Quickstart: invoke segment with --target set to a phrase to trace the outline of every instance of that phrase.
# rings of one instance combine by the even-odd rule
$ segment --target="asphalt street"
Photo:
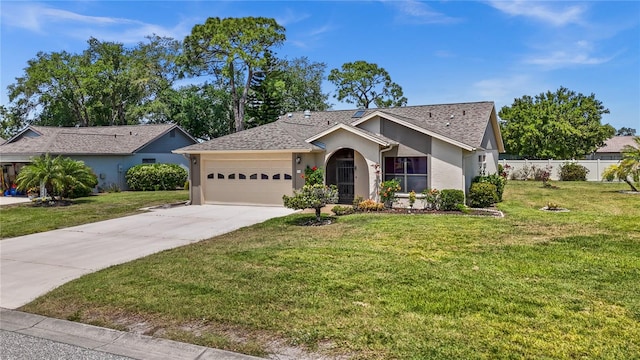
[[[46,360],[50,359],[83,360],[129,360],[130,358],[93,350],[86,349],[79,346],[71,345],[14,332],[8,331],[0,330],[0,349],[2,353],[1,358],[4,360]]]

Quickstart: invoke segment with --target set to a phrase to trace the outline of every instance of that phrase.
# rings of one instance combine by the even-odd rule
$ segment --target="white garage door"
[[[291,159],[277,159],[243,160],[235,159],[231,160],[205,160],[204,165],[205,170],[204,189],[205,203],[214,203],[251,204],[283,205],[282,197],[284,194],[291,195],[293,186]]]

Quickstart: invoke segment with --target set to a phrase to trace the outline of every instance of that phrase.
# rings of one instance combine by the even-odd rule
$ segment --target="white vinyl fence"
[[[539,169],[543,169],[547,166],[551,166],[551,180],[559,180],[559,173],[561,165],[562,165],[568,162],[575,163],[584,166],[589,170],[587,174],[587,181],[601,181],[603,171],[610,165],[618,164],[620,160],[499,160],[499,164],[504,166],[508,164],[511,168],[509,170],[509,174],[511,174],[515,171],[524,167],[530,167],[534,166]]]

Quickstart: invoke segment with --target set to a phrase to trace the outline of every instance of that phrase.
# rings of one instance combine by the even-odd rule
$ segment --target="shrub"
[[[393,180],[388,180],[381,183],[379,192],[380,200],[386,206],[391,207],[392,203],[396,201],[396,193],[401,190],[400,184],[397,179],[391,179]]]
[[[382,203],[376,202],[376,201],[372,199],[368,199],[363,201],[358,204],[358,210],[361,211],[379,211],[384,209],[384,204]]]
[[[434,210],[438,210],[441,206],[440,192],[436,189],[425,189],[422,193],[423,197],[421,200],[425,209]]]
[[[177,164],[141,164],[130,168],[127,172],[125,178],[130,189],[135,191],[160,190],[174,190],[186,182],[188,175],[186,170]]]
[[[481,208],[488,207],[498,202],[498,197],[496,187],[495,185],[487,182],[476,182],[471,185],[469,192],[469,203],[471,207],[477,208]]]
[[[478,176],[473,179],[471,183],[486,183],[493,184],[496,188],[497,202],[501,202],[506,182],[506,180],[503,176],[496,174],[485,176]]]
[[[323,184],[324,182],[322,169],[315,166],[313,167],[306,166],[304,178],[305,180],[305,185],[310,185]]]
[[[337,205],[330,210],[336,215],[339,216],[353,214],[354,212],[354,208],[352,207]]]
[[[450,189],[443,189],[440,194],[441,205],[441,209],[447,211],[453,211],[458,210],[458,205],[464,205],[464,193],[462,190]]]
[[[586,181],[587,173],[590,171],[585,167],[576,163],[565,163],[559,167],[559,171],[560,181]]]

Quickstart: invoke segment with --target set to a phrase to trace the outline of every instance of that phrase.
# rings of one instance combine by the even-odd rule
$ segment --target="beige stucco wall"
[[[333,153],[342,148],[349,148],[355,150],[355,156],[354,163],[355,167],[354,192],[356,197],[360,196],[366,199],[371,198],[375,198],[376,176],[373,165],[379,162],[379,144],[345,130],[337,130],[320,139],[326,146],[323,163],[326,164]]]
[[[456,189],[465,190],[465,181],[463,177],[463,150],[456,146],[437,139],[433,137],[431,145],[432,154],[429,157],[428,164],[430,176],[430,180],[429,187],[440,190],[445,189]]]

